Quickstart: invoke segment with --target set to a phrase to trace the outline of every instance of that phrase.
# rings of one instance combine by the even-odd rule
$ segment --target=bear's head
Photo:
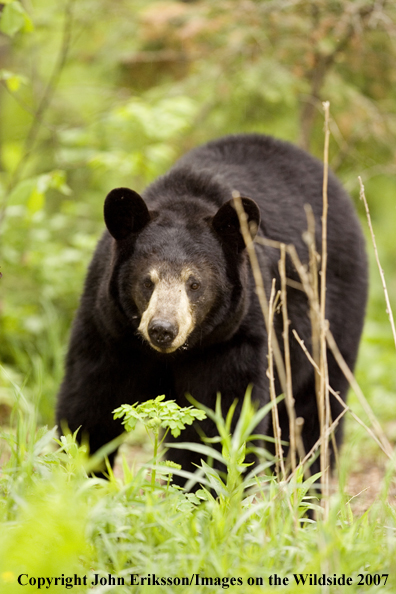
[[[162,354],[191,348],[202,343],[221,341],[230,337],[237,329],[247,307],[248,297],[247,282],[247,260],[238,217],[231,199],[219,207],[204,199],[187,197],[160,200],[151,211],[141,196],[132,190],[125,188],[118,188],[111,191],[105,199],[104,216],[107,228],[114,240],[113,271],[111,283],[117,304],[131,324],[151,347]],[[241,198],[253,237],[258,228],[260,219],[259,207],[250,198]]]

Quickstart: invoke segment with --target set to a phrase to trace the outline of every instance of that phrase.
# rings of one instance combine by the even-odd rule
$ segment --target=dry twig
[[[296,465],[296,451],[297,447],[296,440],[296,426],[295,403],[293,396],[292,383],[292,377],[290,351],[289,336],[289,332],[290,320],[288,319],[286,281],[286,248],[285,244],[281,244],[280,251],[279,269],[281,284],[281,297],[283,324],[283,336],[286,379],[286,388],[285,399],[289,420],[289,435],[290,443],[289,450],[290,464],[293,472]]]
[[[247,216],[244,210],[239,192],[233,191],[232,196],[233,196],[235,208],[239,219],[242,234],[246,247],[250,261],[256,287],[257,294],[262,312],[266,328],[268,335],[269,327],[269,308],[262,275],[248,225]],[[274,358],[277,369],[279,379],[283,392],[286,393],[286,377],[284,364],[276,335],[272,333],[272,346]]]
[[[330,135],[329,124],[329,111],[330,105],[328,101],[323,103],[325,118],[324,168],[323,171],[323,183],[322,192],[323,200],[322,223],[322,240],[321,259],[320,282],[320,315],[319,319],[320,339],[320,368],[321,372],[320,381],[320,388],[318,400],[318,407],[322,440],[321,451],[320,457],[325,511],[327,516],[329,500],[328,498],[329,490],[329,482],[330,478],[329,471],[329,450],[328,445],[327,432],[330,422],[329,384],[327,358],[326,337],[328,326],[325,307],[326,301],[326,283],[327,261],[327,228],[328,206],[328,172],[329,150],[329,139]]]
[[[370,230],[375,256],[381,279],[385,297],[386,305],[386,311],[388,315],[392,331],[394,341],[396,346],[396,333],[394,320],[386,284],[384,273],[380,263],[374,232],[372,225],[368,204],[366,199],[364,187],[361,177],[359,175],[360,191],[360,199],[364,202],[368,224]]]
[[[269,303],[269,320],[268,343],[268,367],[267,374],[269,381],[270,398],[273,405],[271,410],[272,416],[273,430],[275,442],[276,468],[277,475],[279,476],[279,465],[280,467],[283,479],[285,476],[285,469],[283,453],[283,448],[281,442],[281,431],[279,421],[278,409],[276,399],[275,380],[273,362],[273,339],[272,335],[274,330],[273,322],[276,305],[276,289],[275,285],[276,281],[274,278],[272,281],[271,293]]]

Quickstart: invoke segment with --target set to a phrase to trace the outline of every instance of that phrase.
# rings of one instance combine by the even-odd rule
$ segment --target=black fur
[[[143,194],[144,202],[135,192],[122,188],[111,191],[106,200],[105,217],[109,231],[104,231],[90,266],[79,310],[74,323],[66,364],[66,374],[58,396],[57,421],[66,421],[72,432],[81,426],[81,435],[88,434],[91,453],[119,434],[123,427],[112,419],[112,411],[121,404],[143,401],[164,393],[186,406],[185,394],[190,393],[200,402],[213,409],[217,392],[221,392],[224,412],[236,398],[240,403],[249,384],[253,384],[253,398],[263,406],[269,399],[267,371],[267,337],[250,267],[234,210],[229,202],[234,189],[247,198],[245,206],[251,220],[258,224],[261,212],[260,235],[294,245],[302,261],[308,262],[307,248],[302,237],[307,226],[304,205],[309,202],[315,215],[317,247],[321,245],[322,189],[323,165],[293,145],[260,135],[235,135],[211,142],[188,153],[164,176],[156,180]],[[331,330],[348,365],[354,368],[364,317],[367,288],[367,270],[364,240],[351,202],[334,176],[329,175],[328,256],[326,311]],[[137,334],[145,294],[140,282],[147,262],[165,262],[172,271],[191,264],[201,273],[204,292],[193,296],[198,322],[183,348],[169,354],[158,353]],[[294,396],[297,416],[304,417],[303,441],[307,452],[316,441],[319,433],[313,368],[290,333]],[[291,325],[310,348],[311,334],[306,295],[296,288],[288,288],[288,308]],[[278,250],[257,245],[265,285],[268,289],[274,276],[279,283]],[[328,353],[330,385],[345,399],[348,385],[332,355]],[[170,450],[170,456],[187,470],[194,470],[192,463],[199,463],[199,456],[179,450]],[[288,417],[282,403],[279,411],[283,439],[288,440]],[[189,427],[181,436],[184,442],[198,440],[194,427]],[[282,348],[282,322],[279,314],[274,324]],[[214,428],[208,419],[201,426],[207,435],[214,435]],[[268,434],[272,431],[267,417],[257,430]],[[332,396],[331,406],[334,419],[342,408]],[[286,275],[298,281],[297,273],[288,261]]]

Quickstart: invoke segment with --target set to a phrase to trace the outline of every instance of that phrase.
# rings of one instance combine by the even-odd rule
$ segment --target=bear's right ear
[[[240,228],[239,218],[234,205],[234,200],[232,199],[222,205],[215,215],[212,221],[212,226],[217,233],[225,242],[234,247],[240,253],[245,247],[245,243]],[[250,233],[253,240],[260,226],[260,210],[256,203],[251,198],[241,197],[241,203],[247,217],[247,221],[250,227]]]
[[[107,196],[104,203],[104,219],[108,230],[113,237],[117,240],[121,240],[126,238],[132,233],[136,233],[140,231],[147,225],[150,220],[150,215],[147,207],[143,199],[139,194],[128,188],[115,188]]]

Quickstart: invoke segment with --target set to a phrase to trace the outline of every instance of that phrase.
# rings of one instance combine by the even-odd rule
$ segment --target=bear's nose
[[[148,333],[152,343],[161,348],[165,348],[170,346],[178,333],[178,327],[177,325],[166,320],[157,319],[153,319],[149,324],[148,329]]]

